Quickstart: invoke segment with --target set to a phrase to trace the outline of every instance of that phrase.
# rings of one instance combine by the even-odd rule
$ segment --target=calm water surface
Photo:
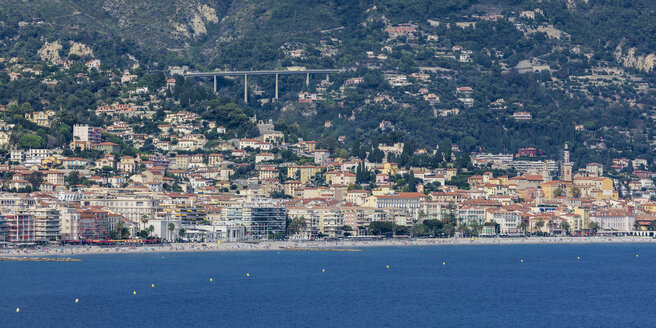
[[[656,246],[633,244],[629,245],[547,245],[404,247],[367,248],[362,252],[244,252],[108,255],[80,256],[82,263],[0,262],[0,327],[367,327],[654,327],[656,318]]]

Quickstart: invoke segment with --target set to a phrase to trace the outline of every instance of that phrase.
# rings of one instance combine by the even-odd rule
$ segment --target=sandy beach
[[[232,242],[212,243],[180,243],[156,245],[124,246],[75,246],[41,247],[22,249],[0,249],[0,256],[70,256],[92,254],[115,254],[150,253],[201,252],[240,251],[270,251],[293,250],[321,251],[340,248],[344,249],[358,250],[370,247],[434,246],[465,245],[511,245],[534,244],[584,244],[607,243],[656,243],[656,239],[648,237],[527,237],[523,238],[465,238],[427,239],[402,240],[398,239],[371,241],[263,241],[256,243]]]

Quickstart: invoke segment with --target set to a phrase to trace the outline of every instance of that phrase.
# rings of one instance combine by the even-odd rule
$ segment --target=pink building
[[[35,220],[33,216],[29,214],[12,214],[6,216],[7,226],[8,226],[7,241],[12,243],[31,242],[35,241],[36,228],[35,224]]]

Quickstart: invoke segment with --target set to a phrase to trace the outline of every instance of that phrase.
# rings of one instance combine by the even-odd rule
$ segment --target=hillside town
[[[169,241],[236,241],[270,239],[358,238],[363,236],[412,237],[545,235],[552,236],[627,235],[653,235],[656,227],[655,173],[643,170],[647,163],[639,159],[615,159],[611,168],[590,162],[574,172],[567,144],[559,161],[538,158],[540,151],[524,148],[520,154],[471,154],[471,162],[459,167],[448,165],[442,168],[404,167],[384,159],[378,163],[318,148],[318,141],[302,140],[290,144],[271,122],[256,122],[261,136],[253,139],[230,139],[216,146],[213,152],[201,151],[206,141],[202,134],[192,133],[196,126],[213,126],[192,113],[167,114],[157,136],[138,135],[120,120],[107,127],[73,126],[74,139],[67,149],[11,149],[0,168],[3,178],[0,199],[0,240],[10,243],[44,243],[61,241],[116,240],[136,237]],[[153,151],[132,156],[119,156],[121,146],[105,139],[116,137],[143,145],[146,139],[153,143]],[[621,170],[631,166],[634,179],[625,187],[609,176],[607,170]],[[377,147],[389,158],[402,153],[406,147],[402,143]],[[96,151],[101,156],[94,160],[73,156],[83,151]],[[173,135],[183,135],[175,144],[160,141]],[[499,175],[492,172],[513,172],[509,175]],[[418,154],[430,152],[419,148]]]

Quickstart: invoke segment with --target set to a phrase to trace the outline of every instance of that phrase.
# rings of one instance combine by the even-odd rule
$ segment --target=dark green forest
[[[138,76],[137,85],[162,88],[170,67],[187,65],[192,70],[238,70],[277,69],[293,66],[345,69],[343,73],[331,76],[325,99],[310,105],[297,103],[297,92],[314,92],[323,76],[314,76],[308,89],[302,77],[286,77],[280,81],[281,102],[259,102],[273,97],[274,79],[265,77],[248,80],[263,91],[263,95],[251,94],[248,104],[242,103],[243,80],[220,79],[218,96],[211,91],[211,80],[177,78],[175,88],[154,109],[162,112],[151,120],[124,119],[143,133],[153,132],[163,112],[192,111],[228,127],[235,137],[254,136],[258,133],[249,118],[273,119],[291,141],[297,138],[332,141],[343,135],[349,145],[356,141],[374,151],[377,142],[400,141],[416,143],[417,147],[433,149],[439,145],[456,144],[462,152],[515,153],[519,148],[532,147],[541,149],[547,157],[557,158],[565,142],[573,147],[572,159],[577,163],[600,162],[608,165],[613,157],[640,157],[653,161],[655,81],[653,66],[623,65],[630,48],[637,57],[647,58],[656,48],[656,3],[647,0],[629,1],[609,0],[569,2],[565,1],[473,0],[432,1],[428,0],[236,1],[199,1],[215,10],[218,22],[205,20],[206,33],[185,37],[177,33],[171,22],[189,23],[196,9],[190,1],[121,2],[123,7],[112,1],[67,0],[61,2],[4,0],[0,16],[0,86],[0,105],[16,104],[3,114],[6,123],[17,124],[11,140],[24,146],[62,147],[70,141],[73,124],[111,125],[109,118],[95,116],[94,108],[122,100],[126,91],[110,81],[127,69]],[[71,65],[67,68],[40,60],[37,53],[45,42],[60,41],[65,55],[75,41],[89,46],[102,62],[102,71],[87,71],[84,56],[63,56]],[[439,68],[428,72],[429,82],[411,79],[409,86],[393,87],[386,82],[386,75],[420,73],[422,67]],[[21,64],[41,71],[41,75],[11,81],[9,58],[21,58]],[[51,128],[39,127],[25,119],[26,112],[50,110],[57,112]],[[585,77],[606,68],[622,69],[624,74],[605,84],[590,83]],[[384,27],[401,23],[414,23],[420,32],[391,39]],[[516,68],[518,63],[534,59],[551,69],[521,74]],[[455,89],[464,85],[473,88],[474,107],[464,107]],[[440,96],[440,103],[431,105],[416,95],[421,87]],[[459,62],[454,45],[471,51],[471,61]],[[363,76],[364,82],[340,91],[345,79]],[[303,58],[292,58],[285,53],[286,46],[304,50]],[[559,40],[539,30],[548,26],[564,33]],[[519,111],[532,113],[532,120],[518,121],[511,115]],[[518,13],[539,8],[542,13],[531,20]],[[503,19],[488,21],[477,17],[493,14],[503,15]],[[391,121],[394,130],[380,130],[380,121]],[[440,116],[435,113],[458,108],[458,115]],[[386,60],[371,59],[366,53],[385,54]],[[372,102],[377,95],[385,95],[394,101]],[[476,22],[476,27],[456,27],[459,22]],[[58,80],[54,86],[41,83],[44,78]],[[499,99],[505,100],[500,109],[490,105]],[[336,49],[335,55],[322,54],[327,47]],[[640,83],[650,86],[645,90],[637,88]]]

